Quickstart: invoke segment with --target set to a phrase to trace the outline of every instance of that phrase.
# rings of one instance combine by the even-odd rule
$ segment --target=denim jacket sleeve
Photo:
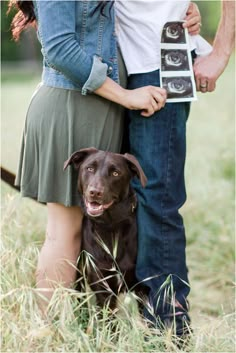
[[[82,88],[82,94],[86,94],[95,90],[101,86],[106,79],[108,66],[107,64],[102,62],[97,56],[88,55],[81,47],[78,40],[76,40],[76,16],[75,5],[76,1],[64,1],[46,0],[42,1],[38,0],[34,1],[35,9],[38,25],[38,33],[41,43],[44,59],[48,66],[60,72],[74,83]]]

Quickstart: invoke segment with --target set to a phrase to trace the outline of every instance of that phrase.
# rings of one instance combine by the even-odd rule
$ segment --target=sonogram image
[[[164,71],[186,71],[190,69],[189,66],[187,50],[178,50],[166,49],[162,49],[161,52],[161,69]]]
[[[186,76],[182,76],[180,77],[163,77],[162,80],[163,86],[167,91],[167,98],[188,98],[193,97],[193,88],[191,78],[190,76],[184,77]]]
[[[182,43],[180,44],[186,43],[186,39],[184,29],[182,26],[183,23],[181,22],[167,22],[164,27],[162,33],[161,42],[164,43]]]

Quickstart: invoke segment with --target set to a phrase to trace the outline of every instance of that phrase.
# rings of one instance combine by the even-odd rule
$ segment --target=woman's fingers
[[[156,93],[154,97],[155,99],[158,103],[158,105],[159,109],[163,108],[165,105],[167,97],[167,93],[165,89],[161,88]]]
[[[167,95],[165,89],[157,87],[150,86],[148,87],[151,97],[149,98],[151,98],[148,104],[147,109],[143,109],[141,112],[141,115],[145,117],[149,117],[155,113],[157,111],[164,107],[166,100]]]
[[[188,33],[191,35],[195,35],[200,33],[201,28],[201,24],[200,20],[198,16],[194,16],[196,17],[190,19],[186,22],[183,23],[183,27],[188,29]]]
[[[201,25],[201,15],[197,5],[196,4],[191,2],[187,11],[186,16],[184,19],[186,21],[183,23],[183,27],[188,29],[189,34],[194,35],[198,34],[200,33]]]

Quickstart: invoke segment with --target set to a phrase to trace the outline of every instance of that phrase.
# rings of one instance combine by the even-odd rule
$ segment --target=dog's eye
[[[87,170],[90,172],[93,172],[94,170],[94,168],[90,166],[88,168],[87,166]]]
[[[119,174],[117,171],[113,171],[112,174],[112,175],[116,177],[120,175]]]

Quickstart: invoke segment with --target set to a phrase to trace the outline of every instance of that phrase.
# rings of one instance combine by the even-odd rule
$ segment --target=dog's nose
[[[93,188],[92,187],[89,191],[89,195],[92,197],[95,197],[100,198],[104,195],[103,194],[102,190],[97,189]]]

